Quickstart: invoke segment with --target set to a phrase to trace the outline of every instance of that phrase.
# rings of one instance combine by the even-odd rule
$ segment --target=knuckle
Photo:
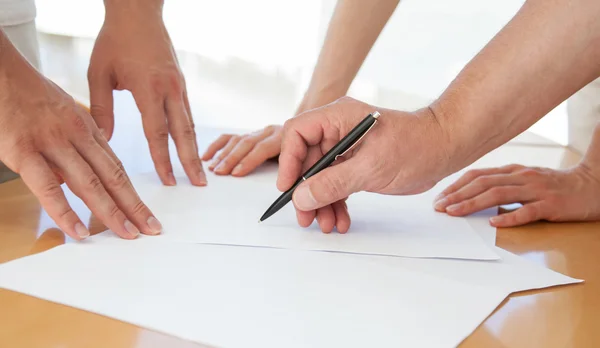
[[[46,198],[55,199],[60,197],[63,193],[61,187],[54,182],[50,182],[41,188],[41,195]]]
[[[116,218],[120,216],[121,215],[121,211],[117,205],[113,203],[112,203],[108,211],[108,215],[113,218]]]
[[[195,157],[185,160],[185,164],[188,166],[191,166],[196,168],[200,168],[202,166],[202,162],[198,157]]]
[[[73,212],[73,210],[69,207],[67,206],[65,209],[58,214],[58,219],[59,221],[67,219]]]
[[[467,171],[464,176],[466,178],[470,178],[468,179],[472,180],[481,175],[482,175],[483,171],[479,169],[473,169],[468,171]]]
[[[166,74],[169,85],[171,91],[177,94],[182,94],[184,89],[183,86],[184,88],[183,78],[176,67],[169,67],[167,70]]]
[[[125,172],[122,168],[122,165],[116,167],[110,177],[110,178],[108,182],[108,186],[111,187],[121,189],[125,189],[129,187],[129,183],[128,178]]]
[[[147,206],[140,200],[136,200],[138,201],[133,205],[132,210],[131,210],[133,214],[137,215],[139,214],[146,213],[148,210]]]
[[[535,179],[539,177],[540,175],[540,174],[536,169],[532,168],[526,168],[524,169],[523,169],[518,173],[522,176],[526,178]]]
[[[90,191],[95,193],[97,194],[105,190],[101,181],[97,175],[92,173],[87,177],[85,181],[85,185]]]
[[[250,136],[246,136],[241,139],[240,138],[239,144],[242,146],[247,147],[252,146],[256,143],[256,139]]]
[[[490,178],[486,176],[478,176],[473,180],[473,184],[480,187],[485,187],[489,186],[490,182]]]
[[[489,188],[489,193],[492,198],[496,200],[502,200],[506,198],[507,194],[506,190],[505,190],[501,187],[494,187],[490,189]]]
[[[472,209],[475,207],[476,203],[476,198],[474,199],[469,199],[465,201],[461,204],[462,208],[463,211],[467,211]]]
[[[542,215],[541,205],[537,204],[531,204],[533,205],[529,205],[529,209],[526,210],[526,214],[525,214],[529,219],[533,220],[537,220],[541,219]]]
[[[341,197],[342,192],[344,185],[343,180],[337,175],[332,175],[328,176],[328,183],[326,187],[328,188],[328,194],[332,197]]]
[[[524,166],[519,164],[511,164],[505,167],[511,171],[520,170],[524,168]]]
[[[177,136],[182,138],[183,139],[188,140],[192,140],[196,139],[196,135],[195,130],[191,125],[186,125],[184,128],[177,133]]]
[[[268,145],[263,142],[259,142],[259,143],[255,145],[253,150],[254,150],[259,153],[263,153],[268,151]]]
[[[90,107],[90,114],[93,116],[103,116],[109,114],[109,109],[107,109],[104,105],[100,104],[91,104]]]
[[[165,128],[161,128],[154,131],[150,134],[147,137],[150,142],[154,141],[163,143],[168,141],[169,135],[169,131]]]
[[[81,116],[74,114],[76,115],[73,115],[71,124],[73,129],[75,132],[84,133],[89,133],[89,130],[87,125],[83,118]]]

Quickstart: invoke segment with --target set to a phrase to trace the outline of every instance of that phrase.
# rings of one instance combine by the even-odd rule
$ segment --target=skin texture
[[[129,239],[135,238],[140,232],[152,235],[159,234],[163,228],[137,195],[121,164],[110,148],[88,112],[57,86],[45,78],[24,59],[0,30],[0,130],[0,158],[10,169],[19,174],[49,214],[64,232],[78,241],[90,235],[88,230],[69,205],[60,186],[63,182],[88,205],[95,216],[121,237]]]
[[[600,22],[596,20],[600,11],[600,2],[589,0],[528,0],[516,15],[498,34],[463,70],[440,97],[431,106],[415,115],[430,113],[430,117],[401,117],[410,114],[370,107],[357,101],[336,103],[309,111],[287,122],[283,132],[278,184],[280,190],[288,189],[304,167],[313,160],[309,155],[310,149],[316,147],[323,153],[334,145],[335,134],[345,134],[355,125],[370,112],[377,110],[382,113],[380,131],[386,135],[372,136],[344,162],[331,167],[300,185],[293,196],[301,225],[306,225],[306,220],[315,215],[315,209],[320,209],[352,193],[364,190],[388,194],[406,194],[418,192],[429,187],[440,179],[465,167],[526,129],[575,92],[600,75]],[[387,148],[396,148],[395,152],[387,153]],[[375,175],[382,175],[384,179],[378,179]],[[381,158],[374,163],[372,158]],[[381,131],[385,127],[393,130]]]
[[[168,147],[169,134],[173,138],[182,165],[191,183],[197,186],[205,186],[207,182],[199,156],[192,116],[187,96],[185,81],[178,64],[177,58],[162,19],[162,0],[129,0],[125,1],[105,0],[106,18],[95,44],[88,73],[91,101],[91,113],[98,126],[108,140],[112,137],[114,125],[113,102],[113,90],[130,90],[141,113],[145,134],[157,173],[165,185],[176,185]]]
[[[442,192],[434,203],[435,210],[454,216],[463,216],[494,206],[513,203],[521,203],[522,207],[514,211],[491,218],[489,223],[496,227],[508,227],[517,226],[539,220],[556,221],[595,221],[600,219],[600,124],[595,129],[593,139],[583,160],[576,167],[565,170],[554,170],[546,168],[536,168],[513,165],[503,167],[469,171]]]

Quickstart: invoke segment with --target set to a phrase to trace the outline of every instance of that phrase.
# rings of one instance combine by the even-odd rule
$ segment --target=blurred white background
[[[259,128],[271,123],[282,123],[292,115],[306,87],[335,4],[335,0],[212,0],[166,0],[164,19],[178,53],[187,81],[192,106],[199,124],[235,128]],[[398,7],[360,72],[349,94],[354,97],[376,105],[410,110],[422,106],[439,95],[460,70],[516,13],[525,0],[403,0]],[[87,97],[85,73],[94,38],[102,24],[104,12],[101,0],[36,0],[38,11],[37,23],[42,47],[42,62],[44,71],[71,93]],[[563,103],[530,130],[560,144],[567,144],[566,108]]]

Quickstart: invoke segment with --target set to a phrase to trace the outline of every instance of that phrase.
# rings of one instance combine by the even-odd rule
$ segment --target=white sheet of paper
[[[155,238],[162,243],[166,240],[194,243],[272,247],[288,249],[334,251],[365,254],[413,257],[494,260],[499,259],[498,255],[485,243],[464,218],[451,217],[433,210],[431,194],[401,197],[362,193],[351,196],[347,203],[352,219],[351,229],[345,236],[338,233],[323,234],[316,224],[305,230],[297,225],[294,208],[291,203],[269,219],[259,224],[257,220],[280,194],[275,188],[276,171],[267,170],[243,179],[209,174],[209,187],[199,188],[190,186],[183,177],[177,187],[164,187],[154,173],[133,177],[133,182],[140,195],[164,226],[163,234]]]
[[[149,236],[136,241],[96,238],[80,244],[67,244],[46,252],[0,265],[0,286],[5,288],[111,317],[186,339],[212,346],[228,347],[455,347],[475,329],[503,300],[507,294],[506,290],[461,283],[447,278],[427,275],[394,263],[379,262],[383,257],[337,253],[230,246],[144,242]],[[407,259],[388,257],[399,261]]]

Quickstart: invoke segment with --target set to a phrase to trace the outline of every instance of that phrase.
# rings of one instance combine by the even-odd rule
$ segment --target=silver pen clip
[[[369,132],[377,123],[378,117],[379,119],[380,113],[376,111],[372,113],[372,117],[376,119],[375,120],[374,122],[360,138],[346,150],[341,154],[337,155],[336,154],[335,160],[336,160],[340,157],[342,157],[355,148]]]

